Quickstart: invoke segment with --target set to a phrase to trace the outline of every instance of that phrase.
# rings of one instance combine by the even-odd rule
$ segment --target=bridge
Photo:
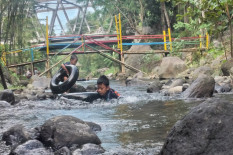
[[[85,23],[89,31],[90,29],[85,16],[88,7],[91,7],[91,2],[87,1],[87,3],[82,6],[68,0],[37,0],[36,9],[36,13],[52,11],[52,17],[48,25],[48,17],[46,20],[46,29],[44,32],[45,39],[44,43],[35,45],[22,49],[8,51],[4,51],[1,56],[1,59],[8,68],[30,65],[33,74],[35,64],[40,63],[46,63],[46,68],[42,75],[47,72],[60,63],[66,58],[72,54],[90,54],[97,53],[120,64],[121,66],[122,72],[124,72],[126,67],[136,72],[141,71],[124,63],[124,56],[128,54],[155,54],[162,53],[166,55],[169,54],[173,54],[175,50],[172,48],[181,43],[184,47],[175,52],[188,52],[203,51],[208,48],[209,41],[208,34],[204,36],[176,38],[173,38],[169,28],[167,35],[165,29],[162,34],[152,35],[136,35],[122,36],[121,18],[120,15],[115,15],[115,20],[116,34],[81,34],[83,24]],[[76,30],[79,20],[79,29],[78,34],[55,36],[51,36],[54,26],[55,20],[57,19],[64,35],[65,31],[58,14],[59,9],[63,11],[69,26],[68,27],[72,33]],[[124,51],[124,46],[141,46],[144,45],[152,45],[160,48],[149,51]],[[74,25],[71,25],[66,11],[70,9],[78,9],[78,13]],[[66,57],[54,65],[50,67],[50,60],[59,55],[66,55]],[[119,59],[115,59],[105,53],[114,52],[119,55]],[[73,50],[70,52],[65,52],[69,48]],[[193,48],[186,48],[185,45],[191,46]],[[133,42],[136,40],[140,40],[140,42]],[[82,18],[79,17],[82,12]]]

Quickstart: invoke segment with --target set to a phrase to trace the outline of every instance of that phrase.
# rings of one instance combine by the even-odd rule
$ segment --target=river
[[[33,101],[29,101],[21,102],[18,104],[9,108],[0,109],[0,139],[4,131],[17,124],[22,124],[29,129],[42,125],[47,119],[60,115],[71,115],[76,117],[85,121],[91,121],[97,123],[102,127],[102,131],[97,133],[102,142],[102,147],[106,150],[106,154],[113,154],[117,152],[121,152],[127,154],[158,154],[168,133],[177,120],[181,119],[191,108],[199,104],[203,100],[184,100],[174,97],[164,96],[158,93],[148,94],[144,86],[134,86],[126,87],[124,83],[119,81],[111,81],[111,87],[119,92],[122,97],[118,100],[113,100],[109,102],[105,102],[98,100],[91,104],[82,102],[77,100],[73,100],[62,98],[55,100]],[[6,147],[2,141],[0,144],[0,154],[9,154],[9,147]],[[96,80],[80,82],[78,83],[85,86],[96,83]]]

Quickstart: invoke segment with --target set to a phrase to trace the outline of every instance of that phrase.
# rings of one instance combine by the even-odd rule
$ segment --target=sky
[[[46,20],[46,16],[48,16],[48,21],[49,25],[52,17],[52,11],[48,12],[37,13],[37,15],[40,21],[40,23],[45,25],[46,23],[45,18]],[[68,28],[67,27],[67,21],[65,17],[64,12],[63,10],[58,10],[58,14],[59,16],[64,29],[65,29],[66,32]],[[69,20],[75,19],[77,15],[79,9],[77,8],[78,9],[74,9],[66,10],[67,14],[69,18]],[[60,35],[62,30],[56,17],[54,28],[54,31],[56,35]],[[90,6],[87,10],[87,12],[92,12],[94,11],[92,7],[91,9]],[[49,7],[54,8],[57,6],[53,4],[50,4]],[[73,2],[76,0],[70,0],[69,1]],[[67,5],[68,8],[71,5]],[[82,14],[80,14],[80,17],[82,17]]]

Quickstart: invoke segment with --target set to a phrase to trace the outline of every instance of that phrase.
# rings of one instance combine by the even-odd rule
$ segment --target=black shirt
[[[93,94],[89,96],[85,99],[84,100],[84,101],[89,102],[93,102],[93,101],[98,99],[102,99],[106,101],[108,101],[112,99],[117,99],[120,95],[114,90],[110,88],[106,93],[104,96],[103,94],[103,96],[98,93],[97,94]]]

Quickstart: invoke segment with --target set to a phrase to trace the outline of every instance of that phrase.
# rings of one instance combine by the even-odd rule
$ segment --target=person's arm
[[[61,66],[66,72],[68,76],[69,74],[69,72],[64,64],[62,64]]]

